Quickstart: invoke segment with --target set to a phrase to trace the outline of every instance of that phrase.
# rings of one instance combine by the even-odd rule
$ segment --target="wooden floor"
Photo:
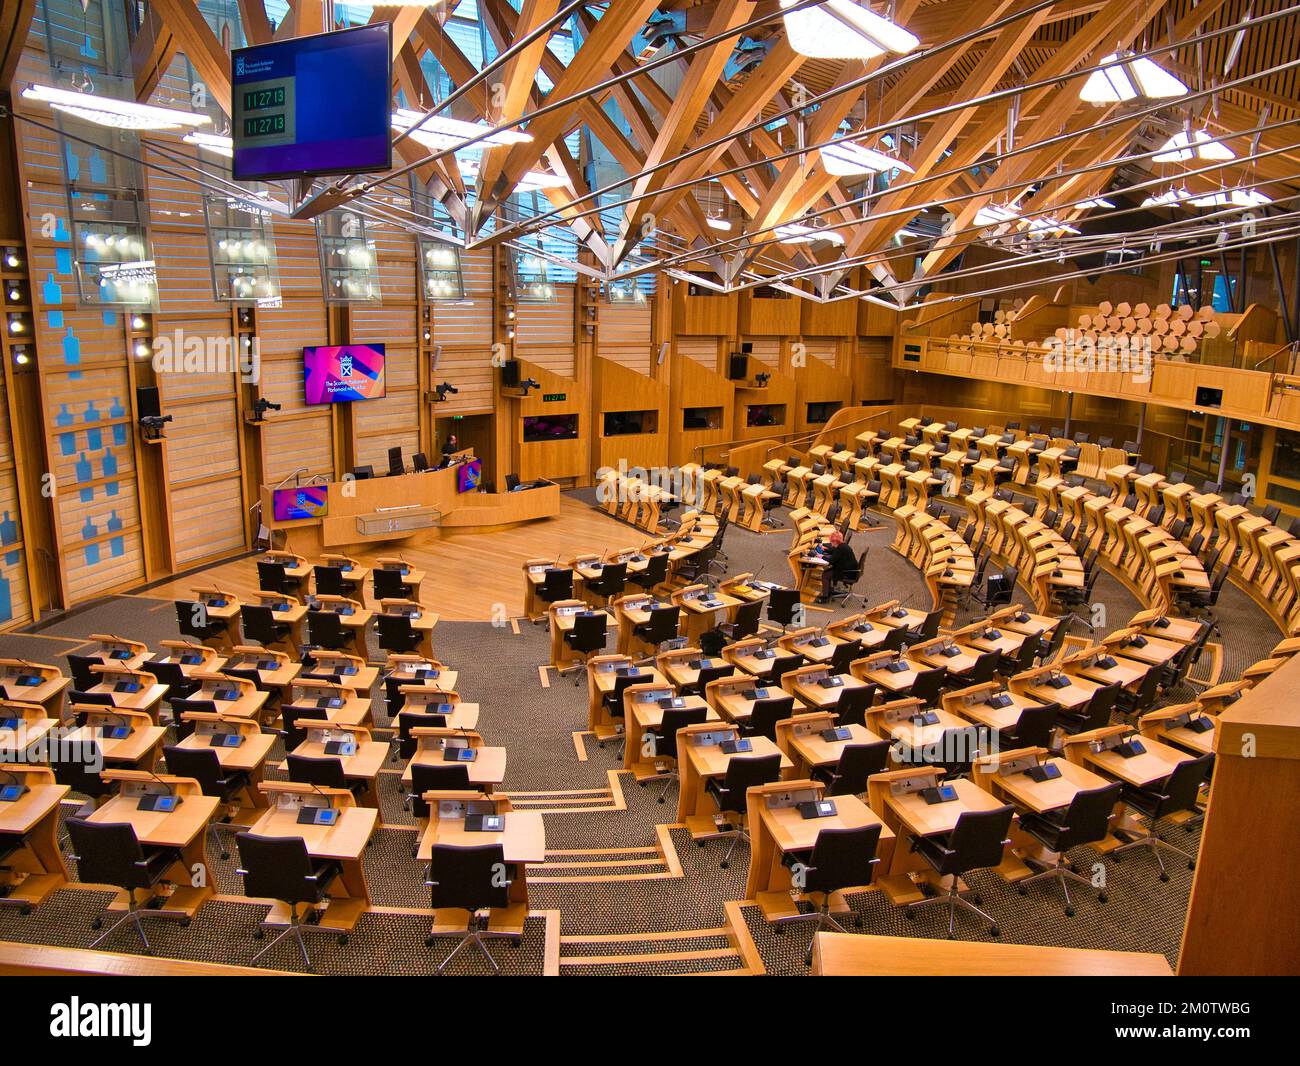
[[[422,603],[445,619],[461,621],[499,621],[522,614],[524,586],[522,564],[527,558],[570,558],[574,553],[643,545],[649,536],[574,499],[562,496],[559,516],[492,532],[476,533],[443,532],[440,538],[422,543],[407,543],[395,552],[393,544],[353,553],[360,563],[368,563],[377,556],[397,554],[427,574],[421,592]],[[247,558],[213,566],[201,572],[153,587],[145,595],[164,599],[185,598],[196,584],[215,585],[243,599],[258,589],[255,560]],[[285,547],[293,549],[292,539]]]

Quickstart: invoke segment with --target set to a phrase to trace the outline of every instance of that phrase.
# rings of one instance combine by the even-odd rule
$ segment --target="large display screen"
[[[328,491],[325,485],[312,485],[278,489],[273,490],[273,513],[275,521],[289,521],[322,517],[326,515],[328,510]]]
[[[235,50],[232,54],[232,101],[233,177],[241,182],[304,175],[350,173],[387,170],[391,167],[391,24],[377,24]]]
[[[482,476],[482,468],[480,459],[474,459],[457,466],[457,489],[459,493],[473,492],[478,490]]]
[[[307,347],[303,349],[305,402],[309,405],[354,401],[379,398],[385,396],[385,346],[381,344]]]

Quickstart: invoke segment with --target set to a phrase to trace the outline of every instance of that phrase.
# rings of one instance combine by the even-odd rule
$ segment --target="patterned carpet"
[[[594,790],[587,798],[553,796],[538,809],[562,808],[545,816],[548,850],[580,852],[562,857],[570,866],[530,870],[530,901],[534,912],[559,911],[562,972],[594,975],[721,971],[740,966],[721,930],[727,923],[726,902],[742,900],[746,862],[743,848],[727,871],[718,866],[726,841],[697,847],[683,829],[673,827],[676,791],[661,805],[655,801],[660,787],[638,788],[628,775],[609,776],[622,767],[614,744],[602,749],[585,737],[586,762],[578,760],[572,735],[586,728],[586,689],[559,678],[543,688],[537,668],[549,656],[545,628],[520,621],[519,626],[442,622],[434,634],[438,656],[460,672],[459,691],[481,705],[480,729],[488,743],[509,749],[505,790],[515,795],[565,790]],[[1110,900],[1104,905],[1080,891],[1074,918],[1065,918],[1056,887],[1036,884],[1025,898],[990,872],[967,878],[1001,926],[1004,942],[1162,952],[1175,963],[1191,879],[1184,865],[1169,862],[1170,882],[1158,881],[1154,859],[1142,852],[1104,866]],[[363,917],[345,946],[324,934],[310,935],[309,946],[321,974],[430,974],[453,942],[426,948],[427,910],[421,864],[410,856],[414,835],[397,786],[398,763],[388,763],[380,782],[382,825],[364,859],[375,911]],[[245,965],[263,944],[251,936],[266,906],[244,901],[235,861],[208,854],[220,897],[205,906],[188,929],[165,921],[147,925],[159,954]],[[0,636],[0,653],[57,663],[90,633],[107,630],[131,635],[151,644],[176,634],[170,603],[145,596],[106,599],[31,633]],[[96,936],[90,924],[109,896],[91,889],[63,889],[30,916],[0,908],[0,939],[84,947]],[[862,591],[871,603],[893,598],[914,606],[929,606],[924,584],[915,569],[888,548],[895,528],[888,518],[880,531],[858,533],[852,546],[872,545]],[[1220,602],[1226,678],[1263,656],[1277,637],[1274,626],[1245,594],[1227,585]],[[752,905],[741,910],[764,965],[770,973],[801,974],[810,927],[803,923],[777,930]],[[787,580],[788,533],[760,535],[732,525],[724,546],[730,572],[751,571],[777,581]],[[938,908],[909,921],[877,891],[850,897],[863,931],[896,936],[937,936],[943,922]],[[547,921],[539,912],[529,921],[521,947],[495,941],[490,948],[506,973],[542,973]],[[1122,625],[1138,605],[1117,580],[1105,575],[1096,586],[1110,626]],[[296,949],[286,941],[262,963],[275,968],[300,969]],[[461,952],[450,973],[487,973],[487,963],[475,952]],[[959,917],[958,936],[986,941],[986,928],[972,918]],[[1199,833],[1166,826],[1170,840],[1194,852]],[[138,952],[133,934],[124,930],[105,945],[106,950]],[[683,935],[654,941],[593,939],[669,932]],[[1086,873],[1097,859],[1086,847],[1073,857]],[[846,612],[839,608],[812,616],[818,625]],[[597,881],[612,869],[639,877]],[[646,962],[641,956],[650,951],[667,957]],[[579,865],[614,860],[627,866]],[[278,742],[271,759],[284,756]]]

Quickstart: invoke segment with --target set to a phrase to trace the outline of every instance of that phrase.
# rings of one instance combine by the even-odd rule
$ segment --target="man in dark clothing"
[[[837,529],[830,534],[828,544],[821,546],[820,551],[827,562],[823,577],[824,583],[821,601],[829,600],[834,583],[845,583],[852,584],[859,577],[857,557],[846,542],[842,533]]]

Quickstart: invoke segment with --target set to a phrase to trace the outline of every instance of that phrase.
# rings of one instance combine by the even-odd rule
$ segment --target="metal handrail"
[[[710,449],[722,449],[737,445],[758,443],[765,439],[777,439],[780,443],[777,447],[794,445],[801,439],[809,441],[816,439],[824,430],[809,433],[797,434],[793,432],[771,436],[771,438],[744,438],[727,441],[696,445],[692,450],[697,462],[702,462],[706,451]],[[852,427],[893,413],[895,407],[891,405],[887,410],[879,411],[843,424],[844,427]],[[766,454],[770,454],[776,448],[769,448]]]

